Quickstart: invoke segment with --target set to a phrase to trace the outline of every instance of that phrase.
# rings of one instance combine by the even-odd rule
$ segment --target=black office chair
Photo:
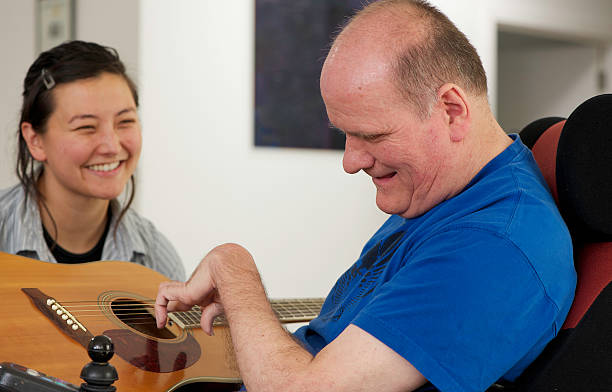
[[[521,139],[531,148],[572,235],[578,281],[575,299],[562,329],[544,351],[517,381],[515,386],[518,391],[530,392],[549,391],[563,392],[590,391],[612,391],[612,93],[594,97],[586,101],[573,111],[567,120],[557,117],[544,118],[531,123],[520,132]]]

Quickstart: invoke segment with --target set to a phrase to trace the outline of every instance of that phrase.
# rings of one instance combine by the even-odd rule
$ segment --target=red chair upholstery
[[[557,336],[519,379],[516,386],[519,391],[533,392],[538,391],[612,391],[612,93],[594,97],[586,101],[573,111],[567,120],[560,118],[547,118],[535,121],[521,131],[520,136],[526,145],[531,148],[572,235],[577,274],[578,278],[575,299],[562,329]]]

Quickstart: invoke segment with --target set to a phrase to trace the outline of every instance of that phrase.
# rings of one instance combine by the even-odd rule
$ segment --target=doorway
[[[532,121],[544,117],[554,116],[567,118],[576,106],[592,96],[603,93],[606,88],[604,60],[605,48],[601,43],[569,38],[558,38],[551,35],[541,34],[510,28],[498,27],[498,78],[497,117],[503,129],[508,133],[517,132]]]

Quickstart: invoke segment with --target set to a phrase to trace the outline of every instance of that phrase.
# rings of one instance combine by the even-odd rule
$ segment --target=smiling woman
[[[0,192],[0,251],[17,254],[50,262],[72,263],[102,260],[122,260],[136,262],[156,270],[173,279],[184,279],[183,265],[171,244],[151,223],[130,208],[134,195],[134,174],[141,151],[141,129],[138,114],[138,93],[135,85],[127,75],[116,50],[93,43],[72,40],[42,53],[29,69],[24,82],[23,101],[18,138],[17,174],[21,183]],[[127,187],[127,201],[123,204],[117,199]]]

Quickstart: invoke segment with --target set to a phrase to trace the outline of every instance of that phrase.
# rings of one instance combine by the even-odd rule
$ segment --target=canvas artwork
[[[323,149],[344,149],[344,136],[336,130],[330,129],[324,105],[319,90],[319,82],[320,72],[331,41],[345,20],[361,7],[363,0],[256,0],[255,87],[255,146],[266,146]]]

